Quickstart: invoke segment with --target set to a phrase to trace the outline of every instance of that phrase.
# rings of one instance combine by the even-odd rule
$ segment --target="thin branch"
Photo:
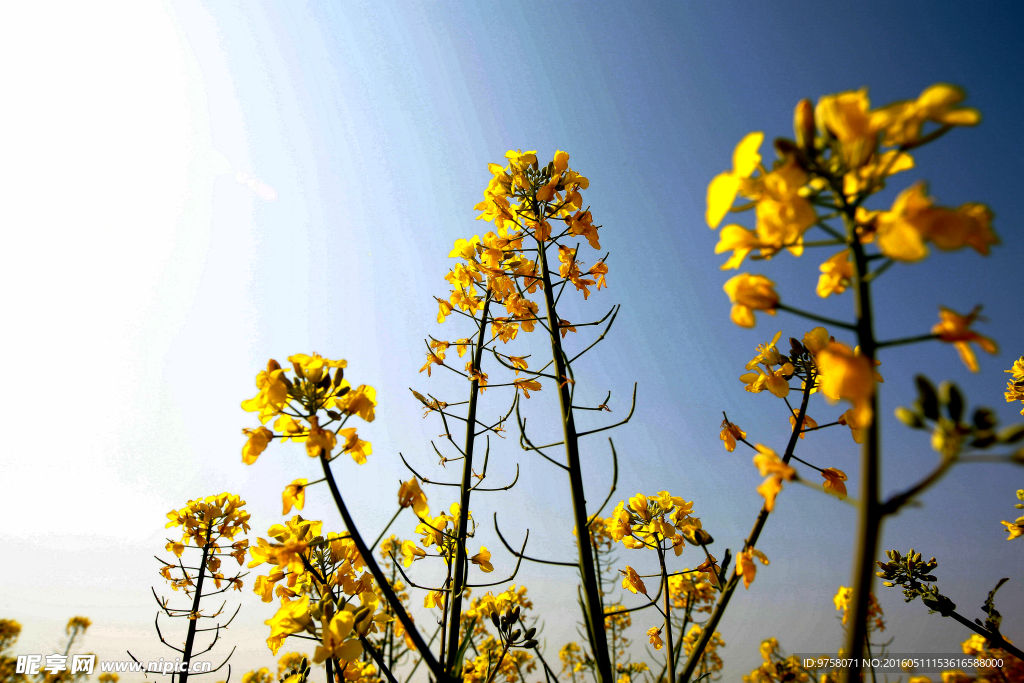
[[[777,302],[776,308],[782,310],[819,322],[832,326],[850,330],[857,330],[856,326],[852,324],[815,314]]]
[[[516,469],[516,474],[514,480],[508,485],[503,487],[485,488],[480,488],[479,483],[471,489],[473,491],[488,492],[508,490],[512,488],[517,483],[519,476],[519,466],[517,462]]]
[[[621,308],[621,304],[613,307],[609,313],[611,316],[611,320],[609,321],[607,326],[597,339],[581,351],[568,361],[569,365],[603,340],[614,322],[618,312]],[[607,313],[605,317],[606,319],[608,317]]]
[[[636,402],[637,383],[634,383],[634,388],[630,412],[623,420],[617,423],[596,429],[577,433],[577,437],[580,437],[608,430],[627,423],[631,418],[635,410]]]
[[[617,454],[612,439],[609,437],[609,443],[611,448],[613,460],[613,479],[608,496],[590,518],[588,524],[588,528],[603,510],[610,500],[617,488],[618,471],[617,458]]]
[[[921,335],[897,339],[878,342],[876,346],[880,348],[916,343],[935,339],[939,339],[939,335],[935,334],[927,334],[925,335]]]
[[[507,550],[519,559],[525,559],[537,563],[557,566],[574,567],[578,567],[578,563],[556,561],[552,560],[544,560],[527,556],[521,551],[517,553],[508,543],[504,538],[500,531],[497,521],[497,516],[495,511],[494,516],[495,530],[499,538]],[[527,530],[526,537],[528,539],[529,530]],[[524,539],[523,550],[526,544]]]

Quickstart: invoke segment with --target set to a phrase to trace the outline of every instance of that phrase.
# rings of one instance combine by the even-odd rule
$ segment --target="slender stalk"
[[[676,678],[675,671],[675,667],[674,644],[672,636],[671,609],[668,581],[664,552],[659,541],[657,548],[661,572],[661,578],[664,595],[665,623],[667,648],[667,656],[669,679],[669,683],[675,683]]]
[[[455,660],[459,650],[460,623],[463,597],[466,581],[467,553],[465,538],[467,531],[470,499],[472,487],[472,474],[479,381],[472,379],[468,408],[462,477],[460,488],[460,506],[457,532],[455,540],[454,582],[451,586],[450,619],[447,635],[447,648],[442,643],[442,657],[446,663],[446,669],[452,673],[458,664]],[[481,372],[481,365],[484,348],[484,338],[489,307],[492,295],[489,289],[481,315],[472,367],[477,373]],[[448,655],[445,660],[445,649]]]
[[[727,607],[731,598],[737,587],[742,576],[735,570],[723,590],[711,616],[703,626],[700,636],[687,660],[686,666],[679,677],[680,683],[688,683],[693,675],[700,659]],[[783,462],[788,463],[793,457],[807,410],[810,394],[815,385],[814,376],[810,375],[806,380],[801,403],[786,451],[783,457]],[[763,506],[747,539],[744,544],[744,550],[755,546],[769,515],[767,508]]]
[[[1019,659],[1024,663],[1024,651],[1009,643],[999,635],[994,633],[983,627],[976,624],[954,611],[950,610],[949,616],[968,628],[984,637],[997,647],[1010,653]]]
[[[371,573],[385,599],[394,610],[396,616],[403,626],[423,660],[439,683],[446,683],[451,680],[442,666],[433,655],[428,644],[424,641],[407,611],[401,603],[358,531],[356,524],[341,495],[331,469],[326,453],[321,453],[320,461],[332,496],[352,540]]]
[[[538,242],[538,261],[542,275],[546,313],[556,374],[560,382],[559,397],[568,470],[579,559],[579,567],[584,590],[583,604],[586,618],[590,624],[591,646],[596,665],[597,683],[614,683],[608,650],[606,631],[603,627],[600,588],[597,581],[595,565],[587,532],[588,521],[576,430],[573,416],[571,396],[566,365],[562,347],[552,290],[550,273],[545,244]],[[542,217],[535,202],[533,209],[536,217]]]
[[[861,681],[861,655],[867,634],[867,618],[869,598],[875,574],[874,565],[879,543],[882,509],[879,499],[879,410],[877,385],[870,399],[872,420],[861,450],[861,487],[856,550],[853,567],[852,621],[845,645],[846,656],[852,659],[853,664],[843,670],[843,683],[849,683]],[[870,282],[865,279],[869,271],[865,252],[856,234],[856,224],[853,207],[845,204],[843,217],[848,239],[852,247],[855,268],[854,279],[855,309],[857,321],[857,335],[860,351],[873,369],[877,345],[873,328],[873,317]],[[842,193],[836,187],[838,197]]]
[[[210,543],[212,532],[212,527],[208,521],[205,543],[194,595],[192,608],[189,618],[189,625],[182,659],[183,663],[191,664],[190,660],[192,652],[198,621],[198,617],[207,562],[210,550]],[[189,666],[185,666],[179,677],[180,683],[186,683],[189,674],[188,670]]]

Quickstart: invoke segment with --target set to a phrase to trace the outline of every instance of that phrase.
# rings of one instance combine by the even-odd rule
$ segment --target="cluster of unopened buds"
[[[527,649],[534,649],[539,642],[533,638],[538,630],[534,627],[523,630],[517,626],[521,613],[520,606],[508,607],[502,615],[495,611],[490,613],[490,620],[498,631],[500,639],[506,647],[519,647]]]

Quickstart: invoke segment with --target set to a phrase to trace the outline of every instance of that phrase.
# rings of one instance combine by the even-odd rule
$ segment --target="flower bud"
[[[813,150],[815,132],[814,109],[809,99],[802,99],[797,105],[794,112],[794,128],[797,145],[801,148],[808,151]]]
[[[280,364],[274,359],[269,359],[267,366],[267,372],[269,373],[277,370],[281,368]]]
[[[695,546],[708,545],[713,543],[713,537],[706,531],[702,529],[695,529],[684,534],[686,539],[686,540]]]
[[[924,423],[921,417],[916,413],[904,407],[900,406],[895,409],[895,414],[898,419],[907,426],[912,428],[919,429],[924,427]]]

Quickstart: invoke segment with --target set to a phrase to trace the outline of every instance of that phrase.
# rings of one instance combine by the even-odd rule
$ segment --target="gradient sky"
[[[915,156],[919,167],[896,178],[872,206],[886,207],[895,193],[922,177],[943,206],[979,200],[992,207],[1001,243],[987,259],[973,252],[935,253],[924,263],[892,267],[876,289],[882,339],[925,333],[935,323],[939,304],[964,312],[983,302],[987,321],[977,326],[1002,346],[973,376],[941,342],[889,350],[882,355],[884,491],[905,489],[936,463],[926,435],[903,428],[889,415],[912,400],[914,373],[958,382],[972,405],[989,405],[1007,422],[1017,414],[1002,398],[1006,370],[1024,350],[1021,286],[1020,113],[1024,107],[1019,6],[951,3],[167,3],[12,5],[0,31],[6,93],[4,290],[8,332],[0,341],[5,356],[23,364],[2,399],[8,426],[0,504],[0,613],[25,625],[16,653],[55,651],[67,618],[82,613],[95,621],[82,646],[106,658],[167,656],[152,630],[152,586],[169,595],[157,573],[166,512],[192,498],[230,490],[247,499],[255,538],[280,520],[280,492],[286,482],[315,473],[315,462],[286,447],[271,448],[252,468],[240,463],[241,429],[257,422],[239,408],[267,358],[314,351],[349,361],[348,378],[378,388],[377,421],[359,430],[375,447],[368,465],[338,464],[343,489],[372,536],[390,516],[398,479],[407,477],[397,453],[437,475],[429,442],[442,428],[421,414],[407,387],[462,401],[464,379],[421,374],[425,335],[464,337],[466,328],[434,322],[452,242],[493,228],[473,220],[492,163],[511,149],[569,150],[572,167],[590,177],[589,201],[609,257],[609,286],[567,315],[573,321],[599,317],[614,303],[623,307],[607,341],[578,364],[579,396],[598,402],[611,389],[614,419],[625,414],[633,381],[640,385],[633,422],[613,432],[620,459],[619,499],[666,489],[691,501],[721,550],[741,544],[761,505],[749,452],[725,453],[717,436],[723,409],[755,439],[782,449],[788,432],[785,408],[767,394],[749,395],[737,379],[756,347],[779,331],[798,338],[813,325],[783,312],[745,331],[730,324],[715,241],[703,218],[706,183],[729,165],[734,144],[750,130],[789,137],[797,100],[867,86],[874,105],[915,96],[936,81],[960,84],[985,117],[978,128],[957,130]],[[786,652],[834,651],[843,639],[831,598],[850,578],[855,509],[804,487],[788,486],[758,545],[772,561],[749,591],[739,591],[722,623],[726,681],[757,667],[759,640],[775,635]],[[1000,576],[1012,579],[998,596],[1006,635],[1023,637],[1021,541],[1007,543],[1000,519],[1012,519],[1022,471],[1003,464],[959,466],[913,508],[885,524],[883,545],[938,556],[940,587],[972,619]],[[494,510],[515,539],[529,527],[533,552],[550,558],[573,553],[567,483],[519,450],[514,437],[494,446],[490,472],[499,483],[523,470],[516,489],[474,502],[480,541],[494,551],[495,577],[513,564],[491,533]],[[881,588],[895,652],[956,652],[967,631]],[[553,656],[574,621],[573,576],[525,566],[516,581],[529,586]],[[820,251],[796,260],[786,255],[751,267],[777,280],[784,301],[835,317],[852,315],[850,293],[822,303],[813,293]],[[271,662],[263,622],[275,612],[247,590],[229,601],[244,606],[226,641],[237,646],[234,675]],[[811,435],[797,453],[817,464],[844,469],[856,491],[858,451],[844,428]],[[597,438],[585,449],[585,478],[593,499],[603,499],[611,474],[607,441]],[[341,528],[326,491],[313,489],[303,515]],[[555,404],[549,387],[523,406],[540,435],[555,428],[541,416]],[[812,403],[811,416],[830,422],[841,409]],[[509,405],[496,390],[484,396],[491,415]],[[435,510],[451,502],[444,490],[426,489]],[[649,619],[636,615],[637,652]],[[402,517],[395,532],[410,537],[413,519]]]

